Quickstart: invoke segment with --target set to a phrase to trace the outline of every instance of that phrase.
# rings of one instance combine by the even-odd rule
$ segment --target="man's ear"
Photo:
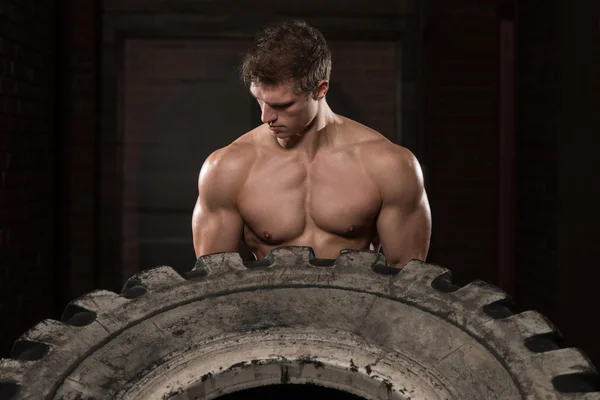
[[[319,100],[325,97],[329,87],[329,81],[325,80],[321,80],[318,84],[318,85],[314,92],[313,91],[313,96],[314,100]]]

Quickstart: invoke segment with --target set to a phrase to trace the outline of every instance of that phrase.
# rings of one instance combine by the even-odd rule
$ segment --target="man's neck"
[[[319,109],[315,117],[304,132],[295,135],[288,138],[280,139],[276,139],[280,146],[285,149],[293,149],[300,152],[306,152],[310,159],[314,158],[317,152],[328,143],[327,131],[327,127],[338,121],[336,116],[326,102],[322,100],[319,105]]]

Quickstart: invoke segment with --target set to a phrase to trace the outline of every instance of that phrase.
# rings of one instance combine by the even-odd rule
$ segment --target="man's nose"
[[[261,118],[262,122],[264,123],[268,123],[273,122],[277,119],[277,115],[276,113],[269,105],[265,104],[262,109]]]

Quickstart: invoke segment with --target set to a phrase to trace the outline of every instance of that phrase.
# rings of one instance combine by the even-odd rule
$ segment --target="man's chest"
[[[292,162],[277,159],[255,165],[238,197],[238,207],[247,227],[257,236],[274,243],[282,243],[299,237],[312,229],[342,236],[360,235],[370,231],[381,205],[381,201],[378,189],[360,164],[347,157],[337,157],[333,156],[310,163]]]

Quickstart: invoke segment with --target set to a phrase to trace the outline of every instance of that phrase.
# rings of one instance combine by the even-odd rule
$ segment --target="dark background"
[[[42,319],[57,318],[68,301],[97,288],[119,291],[125,279],[141,269],[168,264],[181,271],[194,265],[190,216],[196,199],[196,178],[205,156],[258,124],[258,108],[237,79],[235,68],[252,35],[266,23],[285,17],[303,18],[323,31],[333,50],[332,84],[328,100],[335,111],[360,121],[413,151],[422,163],[433,214],[433,237],[428,261],[450,268],[461,285],[478,278],[496,285],[513,295],[519,308],[539,310],[560,328],[568,345],[582,348],[597,366],[600,362],[600,329],[593,326],[599,316],[599,194],[596,137],[600,132],[600,3],[596,0],[470,0],[293,1],[171,0],[0,0],[0,356],[6,357],[15,338]]]

